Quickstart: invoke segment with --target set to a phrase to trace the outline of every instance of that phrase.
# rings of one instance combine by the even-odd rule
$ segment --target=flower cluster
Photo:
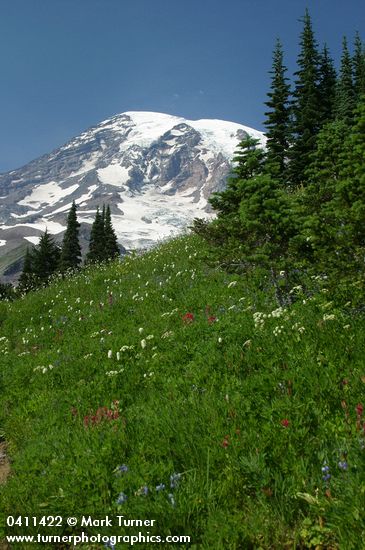
[[[185,324],[189,324],[193,322],[195,318],[193,313],[189,312],[186,312],[182,317],[183,323]]]
[[[39,371],[43,373],[44,374],[53,369],[55,365],[49,364],[47,368],[47,366],[38,366],[33,369],[33,372]]]
[[[92,427],[98,425],[103,422],[107,421],[108,422],[118,419],[120,415],[119,410],[119,401],[113,401],[110,410],[106,406],[100,407],[96,410],[95,414],[85,415],[83,422],[85,428]]]
[[[173,472],[170,476],[170,488],[172,491],[177,488],[180,482],[182,474]],[[147,485],[142,485],[138,490],[134,492],[134,495],[139,497],[141,496],[148,496],[151,492]],[[128,473],[129,469],[127,465],[123,464],[114,469],[114,473],[117,475],[123,475]],[[127,501],[128,497],[126,493],[122,491],[119,494],[116,501],[116,505],[122,505]],[[162,482],[155,485],[155,493],[163,493],[166,489],[166,484]],[[173,493],[169,493],[167,497],[171,505],[175,506],[176,502]]]

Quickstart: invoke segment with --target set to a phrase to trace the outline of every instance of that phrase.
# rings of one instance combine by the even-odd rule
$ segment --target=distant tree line
[[[79,239],[79,232],[80,224],[77,219],[77,205],[73,202],[67,218],[67,226],[63,238],[61,246],[57,244],[52,236],[46,231],[40,238],[38,245],[31,248],[27,248],[22,271],[18,283],[18,291],[22,293],[35,289],[48,283],[52,275],[57,273],[64,275],[80,268],[82,261]],[[116,235],[112,224],[110,207],[104,205],[101,213],[97,207],[95,219],[92,225],[88,250],[84,264],[111,261],[119,256],[119,248]]]
[[[274,286],[280,304],[289,299],[287,292],[293,284],[322,274],[332,280],[334,287],[344,281],[364,280],[365,262],[365,49],[358,33],[355,39],[352,56],[349,51],[347,41],[343,39],[341,63],[338,75],[326,45],[320,52],[315,38],[309,13],[305,12],[293,87],[287,78],[282,45],[278,39],[275,46],[271,73],[271,86],[266,103],[267,146],[265,150],[259,147],[258,141],[248,137],[240,143],[234,158],[234,166],[224,191],[212,195],[210,202],[218,216],[211,224],[201,219],[195,219],[193,230],[211,243],[210,261],[232,271],[240,272],[261,269],[263,278]]]

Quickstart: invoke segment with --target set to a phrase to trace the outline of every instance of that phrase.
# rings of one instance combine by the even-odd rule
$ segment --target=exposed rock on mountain
[[[194,217],[211,216],[207,200],[211,193],[224,187],[234,151],[239,141],[248,134],[257,138],[264,144],[263,133],[235,123],[216,120],[189,121],[182,118],[159,113],[145,112],[126,112],[104,121],[83,133],[58,149],[31,162],[22,168],[0,175],[0,257],[12,258],[6,264],[14,262],[23,252],[26,244],[36,244],[42,231],[46,229],[61,239],[68,211],[74,199],[78,206],[78,217],[83,226],[81,232],[84,248],[88,238],[89,225],[93,220],[97,205],[110,204],[113,223],[120,242],[126,248],[144,248],[186,227]]]

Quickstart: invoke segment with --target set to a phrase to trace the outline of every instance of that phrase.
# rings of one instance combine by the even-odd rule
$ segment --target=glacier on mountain
[[[74,199],[78,207],[78,218],[82,225],[81,232],[82,246],[86,249],[89,230],[98,205],[110,204],[113,223],[120,243],[128,249],[149,247],[154,243],[178,232],[190,224],[195,217],[212,217],[208,202],[211,192],[223,190],[237,144],[247,135],[257,138],[264,147],[265,141],[264,133],[236,123],[217,120],[190,120],[162,113],[129,111],[112,117],[89,129],[59,148],[31,162],[19,169],[0,175],[0,238],[2,253],[37,240],[42,231],[46,229],[60,238],[65,227],[67,212]]]

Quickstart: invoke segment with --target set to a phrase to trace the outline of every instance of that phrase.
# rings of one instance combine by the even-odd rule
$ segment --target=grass
[[[147,254],[107,266],[90,269],[10,304],[0,303],[1,402],[0,423],[12,461],[12,475],[1,491],[0,506],[13,516],[84,515],[152,519],[157,521],[150,533],[191,536],[190,548],[223,549],[329,548],[360,549],[365,539],[365,481],[363,412],[365,382],[363,318],[333,304],[324,280],[313,281],[317,291],[308,298],[296,287],[294,304],[283,310],[277,306],[263,279],[230,275],[207,267],[202,260],[204,245],[195,237],[184,237],[164,244]],[[84,532],[108,535],[135,534],[137,528],[84,528]],[[53,533],[77,533],[81,530],[62,526]],[[37,533],[37,528],[28,527],[26,533]],[[103,548],[100,544],[84,548]]]

